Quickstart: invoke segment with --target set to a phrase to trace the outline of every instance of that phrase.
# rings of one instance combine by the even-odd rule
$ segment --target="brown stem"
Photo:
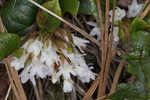
[[[38,87],[40,98],[42,100],[44,100],[43,92],[42,83],[41,85],[41,80],[42,79],[38,78]]]
[[[101,84],[102,86],[103,79],[103,75],[105,63],[105,41],[104,36],[105,38],[104,34],[103,23],[101,22],[103,22],[102,18],[101,5],[100,0],[96,0],[97,6],[98,14],[100,25],[101,41],[101,58],[102,62],[101,71],[99,74],[100,78],[101,76],[99,83],[100,87],[99,85],[99,91],[100,89]],[[98,91],[98,97],[100,93]]]
[[[148,6],[143,12],[140,17],[141,19],[145,19],[144,18],[148,13],[150,10],[150,3]]]
[[[125,62],[124,60],[121,60],[116,72],[114,77],[113,82],[111,87],[110,94],[114,93],[116,90],[116,86],[117,86],[120,75],[123,68],[123,66]]]
[[[106,61],[105,69],[103,82],[100,89],[99,88],[100,93],[99,91],[100,95],[98,96],[104,96],[106,89],[108,76],[109,74],[110,65],[112,58],[112,53],[111,55],[112,51],[112,47],[113,37],[114,20],[115,10],[116,4],[116,0],[114,0],[113,10],[112,21],[112,30],[110,34],[110,40],[108,46],[108,52],[107,56]],[[106,8],[107,14],[105,15],[110,16],[108,15],[109,13],[109,0],[108,1],[106,0],[106,4],[107,10]],[[108,35],[108,26],[106,24],[105,28],[107,28],[104,30],[107,30],[107,31],[105,31],[105,36],[106,35]],[[105,38],[106,42],[107,41],[109,40],[107,36]],[[106,19],[107,21],[107,23],[105,24],[109,23],[108,20],[110,19]],[[107,18],[109,18],[108,16]]]
[[[86,93],[82,100],[90,100],[91,97],[95,91],[99,83],[100,78],[99,80],[99,78],[101,77],[97,77],[96,81],[95,79],[94,81],[89,89]]]
[[[140,17],[142,14],[144,9],[147,5],[149,2],[149,0],[146,0],[140,12],[136,18],[140,18]]]
[[[36,100],[41,100],[40,97],[39,92],[36,85],[33,85],[34,91],[36,96]]]
[[[86,93],[84,97],[83,96],[83,100],[89,100],[95,91],[98,86],[100,78],[100,72],[99,75],[94,81],[89,89]],[[115,48],[112,52],[112,58],[115,56],[117,49]]]

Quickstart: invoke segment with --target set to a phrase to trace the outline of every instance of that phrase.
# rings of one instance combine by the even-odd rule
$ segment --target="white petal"
[[[125,10],[118,7],[116,7],[114,19],[114,21],[118,21],[123,19],[121,18],[123,18],[127,15],[126,14]],[[110,17],[110,22],[112,22],[112,16],[113,18],[112,14],[113,12],[112,9],[109,13]]]
[[[52,47],[50,43],[49,46],[44,48],[41,55],[40,60],[40,61],[44,63],[45,62],[47,66],[53,66],[55,62],[56,63],[59,62],[59,57],[56,52],[55,48]]]
[[[93,27],[97,26],[97,23],[92,21],[88,21],[87,24],[93,26]]]
[[[73,88],[73,84],[72,80],[64,80],[63,87],[63,91],[66,93],[71,92]]]
[[[74,44],[79,48],[81,52],[85,52],[81,49],[84,48],[86,47],[86,43],[89,43],[89,41],[78,37],[73,35],[72,34]]]
[[[30,53],[34,53],[35,56],[38,56],[43,46],[43,43],[40,41],[36,39],[37,40],[33,40],[35,41],[31,44],[30,45],[27,49],[28,52]]]
[[[18,71],[23,68],[24,68],[24,64],[28,56],[27,53],[26,55],[22,55],[20,58],[12,57],[15,58],[11,61],[10,66],[13,67]]]
[[[116,42],[119,41],[119,36],[118,35],[119,31],[119,27],[114,27],[113,33],[114,37],[114,41]]]
[[[143,4],[139,4],[138,5],[137,0],[132,0],[132,1],[131,5],[128,6],[128,10],[127,17],[129,18],[136,17],[139,13],[141,11],[142,7]]]
[[[58,76],[55,72],[52,77],[52,83],[54,84],[58,81],[60,76]]]
[[[100,28],[99,27],[95,27],[91,30],[90,35],[94,36],[97,35],[97,40],[100,40]]]
[[[34,76],[30,76],[30,80],[35,87],[36,85],[35,77]]]
[[[30,72],[31,76],[36,76],[36,75],[43,79],[44,78],[49,74],[48,66],[45,65],[38,60],[33,60],[31,64],[28,66],[31,66],[31,68]]]
[[[20,76],[21,80],[22,83],[26,83],[30,78],[29,72],[30,68],[31,67],[28,67],[24,69],[19,76]]]

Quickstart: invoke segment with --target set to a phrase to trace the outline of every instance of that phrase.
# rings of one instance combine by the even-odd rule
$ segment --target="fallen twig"
[[[11,86],[10,84],[7,92],[7,93],[5,97],[5,100],[7,100],[9,96],[11,90]]]

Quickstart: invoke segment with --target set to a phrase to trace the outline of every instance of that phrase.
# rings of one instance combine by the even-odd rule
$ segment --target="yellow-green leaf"
[[[71,13],[73,15],[77,15],[80,3],[78,0],[60,0],[62,8],[67,12]]]
[[[51,32],[60,25],[61,21],[59,20],[55,17],[51,15],[44,11],[40,11],[38,14],[37,19],[38,20],[36,20],[39,27],[45,31],[45,30],[49,32]],[[51,1],[44,3],[42,6],[50,10],[59,16],[61,16],[61,9],[59,3],[59,1],[57,0],[51,0]]]

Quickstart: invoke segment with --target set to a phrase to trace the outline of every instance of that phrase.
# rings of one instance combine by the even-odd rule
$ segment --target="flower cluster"
[[[71,92],[73,87],[73,82],[72,77],[75,76],[82,82],[84,83],[88,83],[90,80],[94,80],[95,78],[95,73],[92,72],[91,69],[86,63],[84,59],[84,54],[79,52],[83,52],[81,49],[87,45],[85,44],[90,42],[87,40],[82,39],[73,35],[71,35],[73,43],[70,42],[68,37],[66,35],[63,41],[67,41],[62,44],[66,48],[58,48],[57,44],[58,42],[62,43],[62,39],[54,41],[53,40],[49,38],[45,40],[40,39],[42,38],[36,37],[38,38],[33,38],[27,41],[22,47],[24,49],[21,57],[20,58],[14,57],[10,65],[10,66],[15,68],[17,71],[21,71],[21,73],[19,75],[21,79],[22,83],[26,83],[29,79],[33,84],[34,85],[36,85],[36,81],[35,79],[39,77],[43,79],[43,78],[50,77],[52,82],[55,84],[57,82],[63,80],[63,88],[64,92]],[[79,49],[76,48],[78,47]]]

